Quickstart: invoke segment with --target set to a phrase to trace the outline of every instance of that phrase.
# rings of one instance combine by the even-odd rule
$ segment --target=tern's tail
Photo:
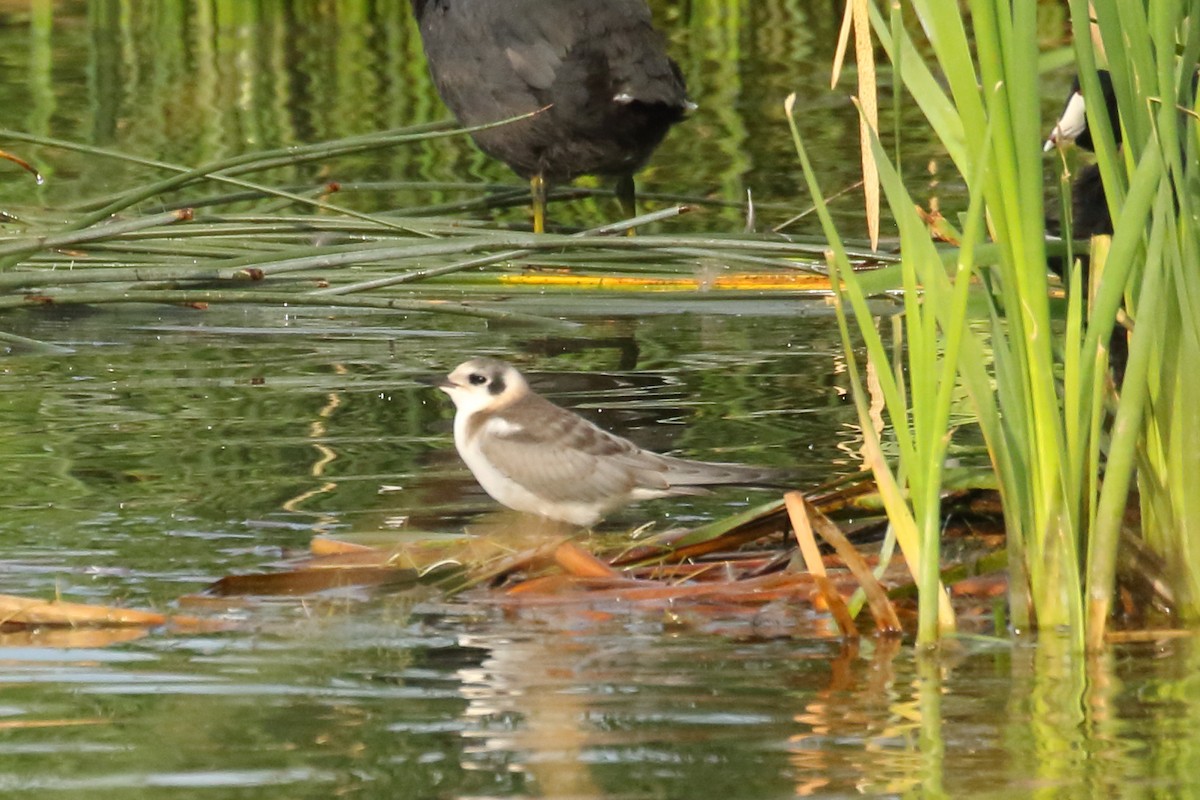
[[[665,478],[673,490],[686,493],[688,487],[701,487],[725,485],[754,486],[765,488],[794,488],[797,484],[797,476],[787,470],[728,463],[693,461],[666,457],[667,466]]]

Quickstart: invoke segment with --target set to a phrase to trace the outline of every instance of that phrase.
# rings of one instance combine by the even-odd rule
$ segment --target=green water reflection
[[[0,107],[6,109],[2,126],[191,166],[249,150],[329,139],[443,119],[447,113],[432,92],[408,1],[340,2],[277,0],[142,3],[129,0],[53,3],[44,1],[14,5],[0,31]],[[795,90],[801,94],[799,122],[810,149],[819,155],[830,192],[857,182],[857,114],[844,95],[825,90],[841,13],[835,3],[767,0],[749,4],[699,0],[683,4],[653,3],[699,108],[664,144],[640,178],[644,193],[665,192],[742,204],[752,192],[761,228],[780,223],[809,206],[781,109],[784,96]],[[447,184],[481,180],[514,185],[514,177],[461,137],[281,171],[270,177],[284,184],[307,186],[333,179],[346,185],[338,203],[372,208],[438,204],[464,197]],[[92,155],[29,147],[21,150],[49,179],[41,190],[20,179],[0,183],[0,201],[28,204],[32,196],[49,205],[78,201],[81,186],[90,195],[121,190],[159,172]],[[910,169],[916,187],[929,185],[928,163],[937,152],[925,137],[916,109],[909,109],[899,127],[907,132]],[[556,206],[554,218],[564,224],[589,224],[613,218],[612,200],[604,196]],[[703,229],[741,227],[745,209],[707,210],[673,225]],[[851,232],[861,232],[858,195],[852,193],[834,205],[840,220]],[[396,189],[395,181],[430,181],[425,189]],[[815,219],[788,228],[795,232],[816,232]]]

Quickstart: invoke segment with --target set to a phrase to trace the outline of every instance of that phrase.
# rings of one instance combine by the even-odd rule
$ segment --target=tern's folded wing
[[[489,420],[479,438],[481,453],[498,471],[540,497],[553,502],[607,503],[628,496],[635,489],[668,492],[669,486],[663,475],[665,467],[656,456],[641,450],[628,441],[608,433],[577,416],[547,403],[528,404],[520,414]]]

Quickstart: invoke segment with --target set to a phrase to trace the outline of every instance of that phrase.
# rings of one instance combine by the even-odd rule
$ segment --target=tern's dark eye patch
[[[468,376],[468,382],[473,385],[479,386],[487,383],[487,378],[483,374],[477,373],[473,373]]]
[[[503,379],[498,377],[493,380],[488,388],[489,393],[493,395],[499,395],[505,391],[506,385]]]

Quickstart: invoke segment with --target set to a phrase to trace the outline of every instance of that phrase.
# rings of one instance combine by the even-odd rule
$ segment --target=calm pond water
[[[452,599],[424,587],[340,591],[309,598],[251,599],[225,612],[230,631],[131,633],[127,641],[66,631],[0,635],[0,793],[5,797],[500,797],[754,798],[800,796],[1186,796],[1200,792],[1200,653],[1191,639],[1123,647],[1087,664],[1020,642],[965,639],[936,659],[917,658],[907,644],[883,640],[844,645],[821,613],[778,604],[726,616],[698,607],[507,607],[483,591]],[[452,452],[449,401],[418,381],[481,352],[518,360],[541,391],[647,446],[697,457],[800,466],[807,486],[855,470],[858,441],[836,329],[820,299],[772,296],[716,305],[699,296],[673,295],[564,305],[579,327],[564,332],[470,320],[318,309],[129,307],[5,314],[0,329],[70,348],[58,356],[15,350],[0,357],[0,572],[5,593],[186,611],[180,600],[227,574],[267,570],[320,534],[377,542],[460,536],[465,525],[493,507]],[[404,2],[101,2],[0,4],[5,126],[191,164],[256,147],[311,141],[440,118]],[[805,206],[778,108],[783,94],[797,88],[810,102],[802,123],[824,145],[830,186],[853,182],[853,111],[822,89],[838,20],[836,4],[762,1],[751,6],[716,2],[655,5],[702,109],[666,143],[643,182],[649,189],[738,200],[752,187],[766,218],[783,219]],[[61,204],[139,180],[138,169],[45,148],[29,153],[51,180],[39,190],[17,177],[0,185],[3,202]],[[513,181],[461,141],[363,158],[337,168],[376,180]],[[614,517],[609,527],[693,525],[746,506],[746,493],[645,504]],[[555,219],[583,223],[612,217],[610,206],[585,203],[555,205]],[[681,221],[692,228],[738,229],[742,213],[731,209]],[[385,202],[435,202],[448,189],[391,191]]]

